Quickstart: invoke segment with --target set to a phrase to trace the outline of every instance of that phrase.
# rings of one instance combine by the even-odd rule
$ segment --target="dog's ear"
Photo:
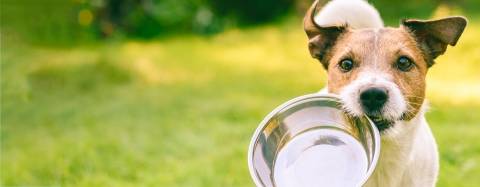
[[[304,29],[308,37],[309,41],[308,45],[310,53],[312,57],[317,59],[321,62],[325,69],[328,69],[328,59],[325,59],[326,54],[331,47],[332,47],[339,36],[346,30],[346,26],[342,25],[343,26],[320,26],[315,23],[314,18],[317,8],[318,0],[316,0],[307,12],[304,18]]]
[[[455,46],[462,33],[467,24],[467,20],[463,17],[448,17],[443,19],[433,20],[413,20],[411,19],[402,21],[402,25],[405,27],[413,34],[422,50],[429,56],[427,62],[429,67],[433,64],[433,60],[440,55],[441,55],[446,51],[447,45]]]

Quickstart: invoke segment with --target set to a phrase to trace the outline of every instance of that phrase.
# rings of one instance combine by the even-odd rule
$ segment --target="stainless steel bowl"
[[[341,110],[340,101],[333,95],[310,94],[293,99],[278,107],[263,120],[255,132],[250,144],[248,155],[249,170],[254,181],[257,186],[272,187],[278,187],[291,186],[295,187],[306,186],[360,186],[364,184],[375,168],[380,149],[380,135],[374,124],[368,117],[356,118],[347,115]]]

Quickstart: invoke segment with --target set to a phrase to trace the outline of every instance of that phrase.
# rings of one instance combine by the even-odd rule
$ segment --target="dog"
[[[439,157],[436,143],[425,117],[427,106],[425,95],[426,84],[425,80],[428,69],[434,64],[434,60],[445,52],[448,45],[454,46],[457,42],[467,24],[467,20],[463,17],[450,17],[434,20],[422,20],[408,19],[401,21],[399,28],[384,27],[383,22],[377,10],[364,0],[333,0],[323,5],[320,10],[317,0],[313,4],[307,12],[304,21],[304,29],[308,38],[308,45],[309,51],[313,58],[318,59],[327,72],[328,78],[327,86],[321,91],[338,95],[343,103],[343,109],[348,113],[354,116],[360,116],[367,115],[375,123],[381,134],[381,148],[379,160],[374,171],[364,186],[392,187],[422,187],[435,186],[437,179],[439,167]]]

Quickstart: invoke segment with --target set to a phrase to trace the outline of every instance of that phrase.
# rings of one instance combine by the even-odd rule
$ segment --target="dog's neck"
[[[368,182],[366,186],[399,186],[399,179],[409,174],[407,170],[411,163],[416,159],[415,157],[417,149],[418,143],[421,139],[420,135],[423,128],[428,128],[424,114],[427,108],[426,102],[424,102],[422,109],[416,116],[409,121],[396,121],[393,129],[389,129],[382,135],[381,142],[381,153],[375,171]],[[400,125],[403,128],[399,128]]]

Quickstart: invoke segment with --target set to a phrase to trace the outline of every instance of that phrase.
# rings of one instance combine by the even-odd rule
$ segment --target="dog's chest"
[[[402,133],[398,136],[391,139],[382,139],[381,154],[375,170],[371,177],[364,186],[369,187],[402,187],[406,186],[413,187],[420,186],[418,187],[434,186],[435,184],[438,171],[438,157],[435,142],[428,126],[424,120],[419,120],[420,124],[400,124],[403,125],[414,125],[417,127]]]

